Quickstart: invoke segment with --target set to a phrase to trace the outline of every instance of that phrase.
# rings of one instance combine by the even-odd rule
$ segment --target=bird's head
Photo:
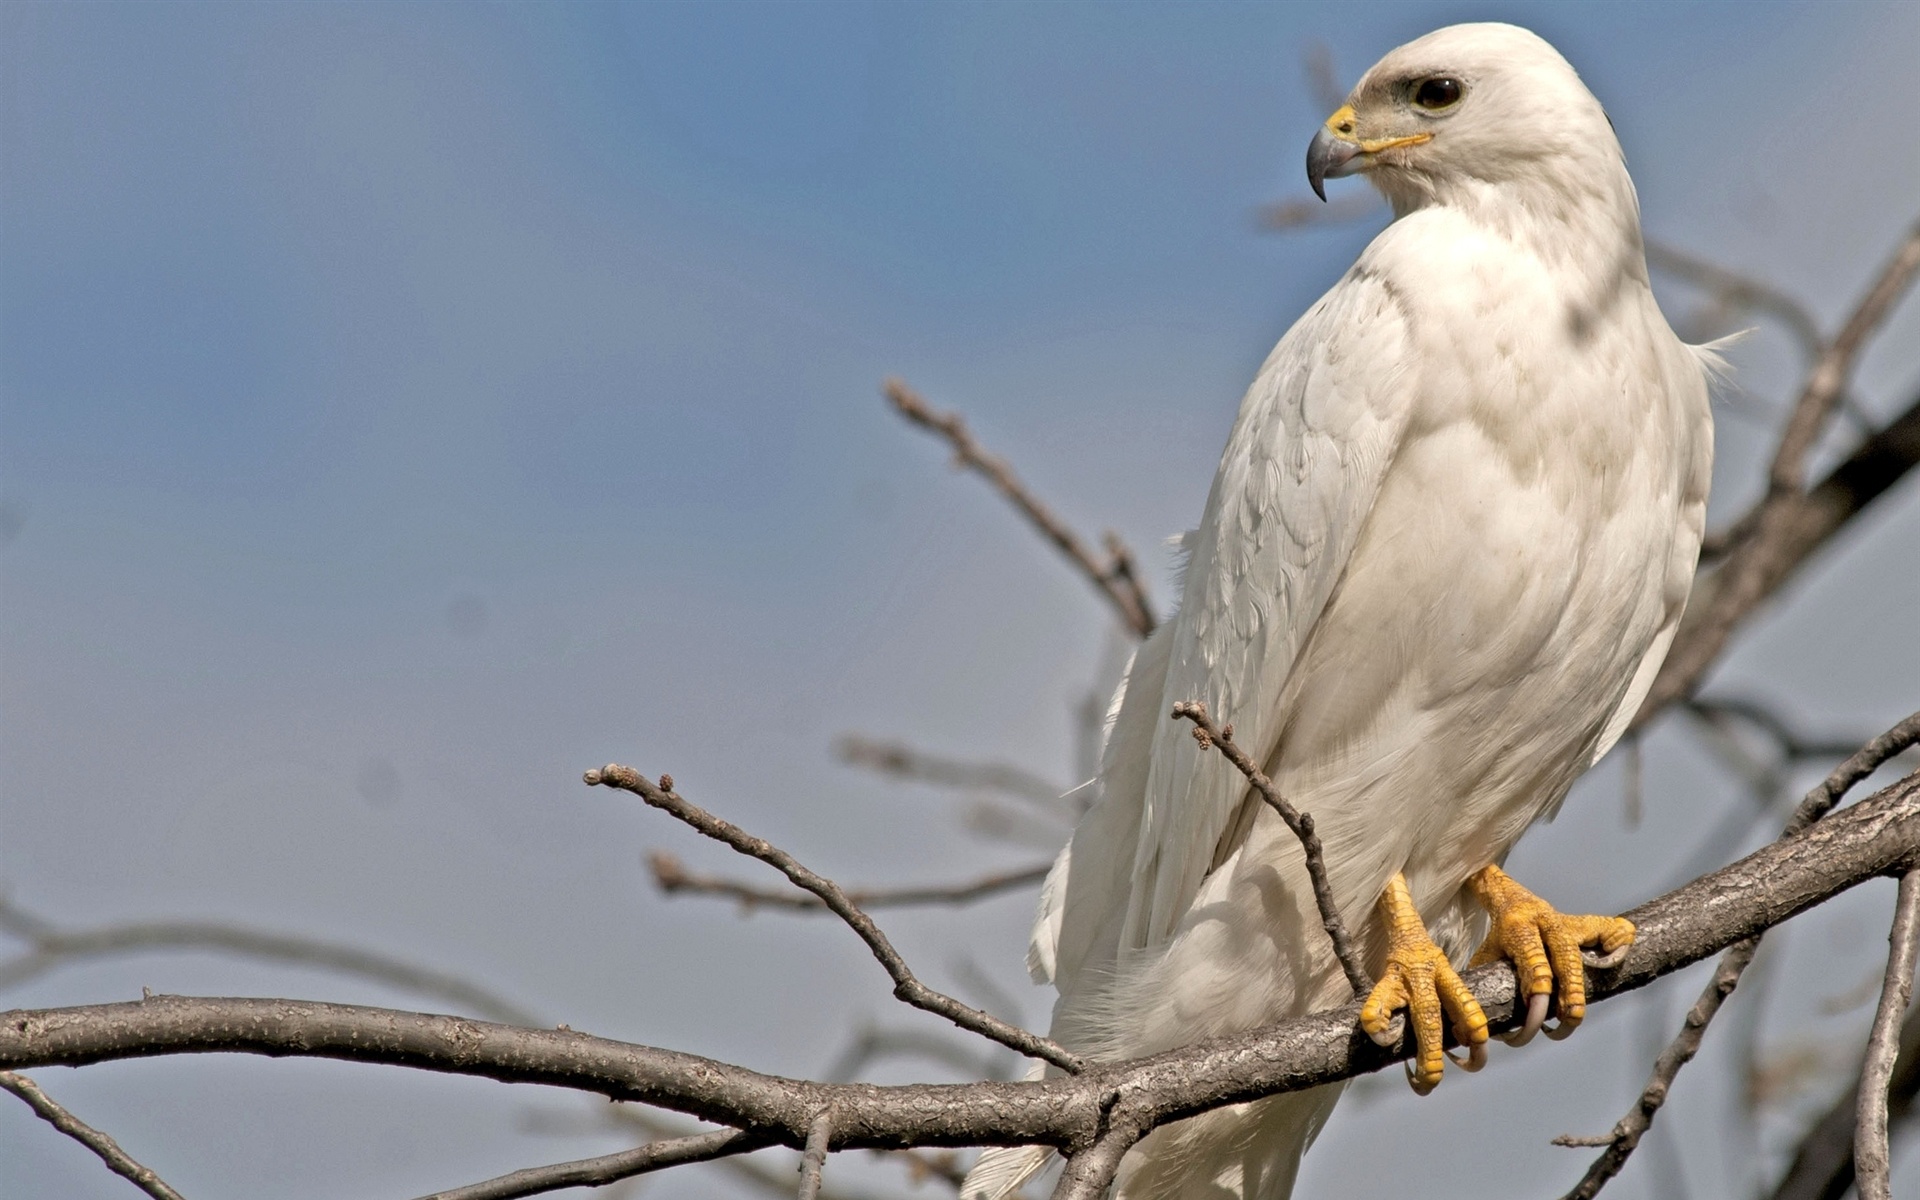
[[[1395,49],[1368,71],[1314,137],[1306,159],[1310,184],[1324,200],[1323,180],[1364,172],[1401,212],[1465,187],[1542,184],[1564,189],[1596,178],[1595,165],[1613,164],[1597,174],[1624,176],[1619,146],[1603,110],[1567,61],[1542,38],[1516,26],[1487,23],[1449,26]]]

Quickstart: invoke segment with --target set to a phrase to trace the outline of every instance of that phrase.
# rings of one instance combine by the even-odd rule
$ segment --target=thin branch
[[[1727,950],[1709,983],[1689,1011],[1680,1031],[1657,1059],[1649,1081],[1633,1105],[1606,1137],[1606,1148],[1563,1200],[1590,1200],[1624,1167],[1667,1099],[1678,1072],[1696,1055],[1706,1028],[1737,985],[1759,947],[1759,933]],[[1916,712],[1875,738],[1845,760],[1803,798],[1782,834],[1782,841],[1801,835],[1832,810],[1849,790],[1920,739],[1920,712]]]
[[[1856,1183],[1860,1200],[1890,1200],[1888,1130],[1888,1093],[1899,1048],[1899,1030],[1910,1000],[1916,956],[1916,943],[1920,941],[1920,872],[1910,871],[1901,877],[1894,921],[1889,936],[1890,949],[1879,1003],[1867,1044],[1858,1087],[1855,1144]]]
[[[1119,1119],[1118,1112],[1111,1114],[1102,1133],[1088,1147],[1067,1154],[1065,1167],[1052,1194],[1052,1200],[1103,1200],[1107,1195],[1125,1155],[1153,1127],[1138,1120]]]
[[[1311,814],[1303,813],[1282,797],[1266,775],[1232,739],[1233,725],[1215,726],[1202,701],[1176,702],[1171,715],[1176,719],[1186,719],[1194,724],[1194,737],[1203,750],[1215,746],[1239,770],[1300,841],[1322,923],[1356,997],[1365,997],[1374,985],[1343,922],[1326,873],[1323,847],[1316,833]]]
[[[702,1131],[687,1128],[683,1122],[657,1110],[629,1104],[599,1105],[608,1123],[637,1129],[656,1141],[699,1136]],[[713,1158],[711,1165],[760,1191],[784,1199],[792,1192],[790,1171],[742,1152],[740,1156]],[[821,1200],[891,1200],[874,1194],[835,1187],[823,1189]]]
[[[127,923],[80,931],[64,930],[0,897],[0,928],[29,943],[30,951],[0,963],[0,989],[13,986],[76,960],[152,950],[210,950],[302,966],[318,967],[379,982],[445,1001],[465,1011],[510,1024],[537,1025],[544,1023],[528,1010],[462,978],[352,947],[306,938],[217,923],[182,921]]]
[[[786,852],[697,807],[673,791],[671,776],[662,776],[658,786],[629,767],[611,764],[583,776],[586,783],[617,788],[637,795],[650,806],[665,811],[701,833],[776,868],[795,885],[811,893],[844,922],[863,940],[894,982],[894,995],[905,1003],[942,1016],[961,1027],[1027,1055],[1043,1059],[1072,1072],[1082,1068],[1082,1060],[1053,1041],[1017,1027],[925,986],[917,979],[880,929],[838,885],[804,866]]]
[[[1378,1047],[1356,1027],[1358,1003],[1137,1060],[1090,1064],[1084,1072],[1032,1081],[889,1087],[787,1080],[693,1055],[607,1040],[568,1030],[524,1029],[453,1017],[282,999],[158,997],[126,1003],[0,1013],[0,1070],[185,1053],[248,1053],[368,1062],[581,1090],[676,1110],[708,1121],[763,1133],[783,1145],[801,1149],[820,1110],[835,1110],[835,1150],[920,1146],[1047,1145],[1071,1152],[1091,1146],[1111,1127],[1153,1128],[1219,1107],[1334,1083],[1406,1058],[1414,1047],[1405,1031],[1391,1047]],[[1634,989],[1793,917],[1864,881],[1920,862],[1920,775],[1912,775],[1801,832],[1625,914],[1639,933],[1621,966],[1589,976],[1590,1003]],[[1503,963],[1468,971],[1463,978],[1498,1032],[1519,1027],[1525,1012],[1511,967]]]
[[[1915,224],[1884,266],[1841,329],[1825,347],[1815,363],[1779,443],[1769,474],[1770,491],[1799,493],[1804,480],[1805,462],[1848,382],[1860,351],[1888,316],[1920,271],[1920,223]]]
[[[458,1009],[515,1026],[542,1027],[551,1023],[477,983],[456,976],[420,968],[358,949],[296,936],[203,922],[124,923],[80,931],[65,930],[0,895],[0,929],[31,944],[31,951],[0,964],[0,987],[22,982],[75,960],[171,949],[213,950],[245,957],[329,970],[411,990],[453,1003]],[[615,1125],[634,1128],[659,1139],[689,1136],[659,1115],[629,1106],[602,1106],[599,1113]],[[790,1183],[749,1158],[719,1158],[716,1166],[764,1190],[787,1196]]]
[[[1818,357],[1825,343],[1818,324],[1803,304],[1785,290],[1658,240],[1646,239],[1644,246],[1648,267],[1694,285],[1712,295],[1719,304],[1730,309],[1745,310],[1770,316],[1778,320],[1795,339],[1810,362]]]
[[[1809,493],[1771,493],[1735,523],[1721,565],[1696,578],[1691,599],[1675,641],[1632,726],[1640,729],[1669,705],[1688,695],[1717,659],[1734,630],[1792,577],[1800,566],[1854,518],[1920,464],[1920,396],[1905,411],[1865,441]]]
[[[656,1142],[622,1152],[517,1171],[496,1178],[426,1196],[421,1200],[509,1200],[572,1187],[597,1187],[667,1168],[745,1153],[772,1144],[773,1139],[746,1130],[724,1129],[713,1132]]]
[[[95,1154],[108,1169],[132,1182],[154,1200],[184,1200],[181,1196],[155,1173],[132,1158],[108,1135],[86,1124],[45,1094],[31,1078],[9,1071],[0,1070],[0,1088],[12,1093],[22,1100],[40,1117],[60,1132]]]
[[[1858,1091],[1857,1079],[1805,1133],[1792,1161],[1773,1194],[1771,1200],[1841,1200],[1854,1182],[1854,1140]],[[1920,1096],[1920,1010],[1910,1014],[1902,1029],[1899,1053],[1889,1091],[1889,1123],[1895,1124],[1912,1115],[1916,1098]]]
[[[657,886],[667,894],[709,895],[734,899],[748,912],[761,907],[808,913],[828,912],[826,904],[815,895],[755,886],[740,881],[688,871],[675,855],[655,850],[647,858]],[[1039,864],[1017,870],[990,874],[966,883],[950,885],[848,890],[847,900],[862,908],[946,905],[965,905],[1009,891],[1031,887],[1043,881],[1052,864]]]
[[[869,769],[893,778],[964,790],[989,790],[1013,796],[1047,808],[1057,808],[1067,789],[1030,772],[1008,764],[970,762],[926,752],[902,742],[873,739],[849,733],[836,741],[834,749],[843,762]]]
[[[832,1110],[823,1110],[815,1118],[811,1125],[799,1168],[800,1180],[796,1200],[818,1200],[821,1189],[825,1161],[829,1151],[832,1132]]]
[[[1916,712],[1869,741],[1837,766],[1824,781],[1805,796],[1787,825],[1783,836],[1791,836],[1804,830],[1829,812],[1852,788],[1870,777],[1884,765],[1920,742],[1920,712]]]
[[[1158,624],[1148,598],[1134,570],[1132,556],[1114,534],[1106,535],[1108,562],[1100,563],[1082,540],[1027,489],[1004,460],[987,452],[977,441],[958,414],[938,412],[902,381],[890,378],[882,389],[897,411],[908,420],[943,437],[954,451],[957,464],[971,469],[989,481],[1046,538],[1071,561],[1108,601],[1124,624],[1140,638],[1148,636]]]
[[[1755,507],[1734,524],[1738,536],[1715,572],[1699,579],[1675,640],[1633,724],[1637,729],[1670,704],[1689,694],[1720,654],[1735,628],[1789,578],[1800,563],[1852,516],[1920,461],[1920,403],[1864,444],[1811,493],[1801,491],[1807,456],[1849,379],[1860,352],[1920,269],[1920,227],[1917,223],[1885,265],[1832,342],[1827,343],[1808,376],[1770,464],[1767,492]]]
[[[971,1043],[963,1045],[945,1034],[918,1029],[890,1029],[869,1023],[857,1029],[847,1047],[821,1074],[826,1082],[850,1082],[856,1080],[867,1065],[879,1059],[915,1057],[940,1063],[968,1077],[994,1077],[994,1062],[980,1058],[970,1051]]]
[[[1739,943],[1725,953],[1708,985],[1690,1009],[1680,1031],[1657,1058],[1649,1082],[1630,1110],[1606,1136],[1581,1140],[1564,1135],[1553,1140],[1556,1145],[1599,1145],[1607,1147],[1563,1200],[1591,1200],[1622,1167],[1640,1143],[1669,1094],[1675,1076],[1698,1052],[1706,1028],[1734,989],[1760,944],[1757,937]]]
[[[1822,737],[1806,734],[1798,730],[1764,703],[1749,699],[1728,699],[1699,697],[1686,701],[1686,708],[1710,722],[1730,718],[1745,722],[1760,731],[1777,747],[1782,758],[1789,761],[1843,758],[1850,756],[1862,743],[1858,737]]]

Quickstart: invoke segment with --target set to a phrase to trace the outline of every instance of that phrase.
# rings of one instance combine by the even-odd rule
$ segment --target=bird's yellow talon
[[[1635,937],[1634,924],[1620,917],[1563,915],[1491,864],[1469,878],[1468,884],[1490,915],[1489,934],[1470,962],[1472,968],[1505,958],[1511,961],[1527,1001],[1527,1016],[1521,1028],[1503,1038],[1512,1045],[1523,1045],[1541,1030],[1556,1041],[1567,1036],[1585,1019],[1585,969],[1617,966]],[[1545,1027],[1549,999],[1557,995],[1560,1019],[1555,1027]],[[1586,947],[1598,948],[1599,955],[1588,955]]]
[[[1456,1039],[1469,1050],[1467,1058],[1452,1061],[1470,1072],[1484,1066],[1488,1033],[1484,1013],[1443,952],[1429,936],[1412,901],[1403,876],[1395,874],[1378,903],[1388,934],[1388,958],[1381,978],[1364,1003],[1359,1019],[1362,1030],[1378,1044],[1391,1045],[1394,1041],[1393,1015],[1405,1008],[1417,1044],[1416,1056],[1407,1066],[1408,1081],[1417,1094],[1427,1094],[1439,1083],[1448,1057],[1443,1047],[1443,1027],[1450,1021]]]

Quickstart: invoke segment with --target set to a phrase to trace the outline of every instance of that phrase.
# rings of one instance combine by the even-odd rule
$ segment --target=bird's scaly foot
[[[1469,886],[1491,916],[1488,936],[1469,963],[1470,969],[1506,958],[1513,963],[1522,994],[1528,998],[1527,1017],[1521,1029],[1504,1037],[1511,1045],[1525,1045],[1543,1026],[1558,979],[1559,1024],[1545,1031],[1550,1038],[1565,1038],[1585,1016],[1585,965],[1601,968],[1618,965],[1636,935],[1632,922],[1620,917],[1562,915],[1495,866],[1489,865],[1468,879]],[[1597,946],[1603,954],[1583,961],[1581,947]]]
[[[1410,1085],[1422,1096],[1433,1090],[1442,1077],[1446,1057],[1443,1047],[1443,1015],[1451,1018],[1456,1039],[1469,1050],[1469,1058],[1452,1060],[1464,1069],[1476,1072],[1485,1063],[1488,1023],[1480,1006],[1429,935],[1413,903],[1404,876],[1396,872],[1379,900],[1379,910],[1388,932],[1388,959],[1381,979],[1370,994],[1360,1013],[1360,1026],[1376,1042],[1389,1045],[1394,1040],[1389,1031],[1393,1014],[1404,1007],[1416,1038],[1417,1054],[1407,1071]]]

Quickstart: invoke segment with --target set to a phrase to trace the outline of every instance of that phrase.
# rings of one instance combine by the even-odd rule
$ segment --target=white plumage
[[[1528,825],[1556,809],[1574,780],[1620,736],[1664,656],[1688,593],[1702,530],[1711,454],[1706,354],[1677,340],[1649,292],[1633,188],[1606,116],[1569,65],[1541,39],[1509,25],[1464,25],[1441,30],[1392,52],[1366,75],[1315,145],[1316,173],[1367,173],[1397,214],[1351,269],[1279,342],[1245,397],[1191,548],[1180,612],[1140,648],[1116,699],[1095,802],[1047,881],[1029,960],[1037,978],[1058,987],[1052,1036],[1090,1056],[1132,1057],[1322,1008],[1349,997],[1318,920],[1297,842],[1221,755],[1202,752],[1169,711],[1178,700],[1202,700],[1318,827],[1344,918],[1376,963],[1384,949],[1372,910],[1390,876],[1402,871],[1427,928],[1458,961],[1481,920],[1462,890],[1468,875],[1502,859]],[[1218,1111],[1157,1132],[1127,1157],[1117,1193],[1141,1200],[1287,1196],[1301,1154],[1339,1094],[1331,1089]],[[1042,1164],[1043,1151],[989,1151],[962,1193],[971,1200],[1001,1196]]]

